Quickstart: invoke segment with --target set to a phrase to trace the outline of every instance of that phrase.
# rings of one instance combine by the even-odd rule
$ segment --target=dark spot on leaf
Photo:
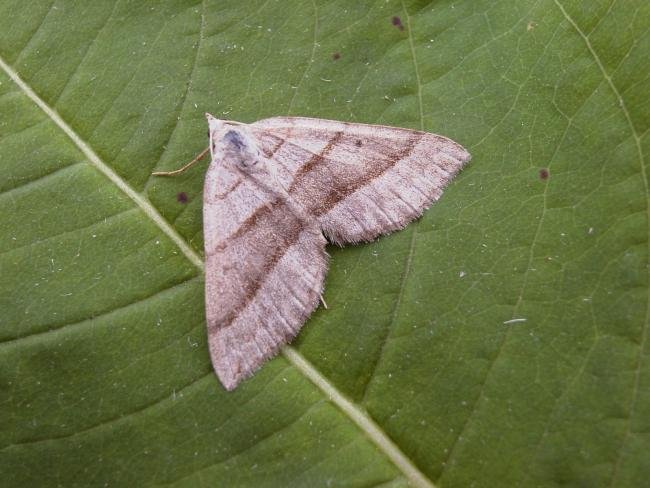
[[[392,25],[397,27],[401,30],[403,31],[404,29],[404,27],[399,16],[394,16],[392,19]]]
[[[549,173],[548,169],[544,168],[543,168],[539,170],[539,175],[540,179],[545,180],[547,180],[549,177]]]
[[[336,60],[340,59],[341,55],[339,52],[335,52],[334,54],[333,52],[332,59],[336,61]]]
[[[179,192],[177,195],[177,201],[184,204],[188,202],[188,197],[186,193],[184,192]]]
[[[363,143],[362,142],[360,139],[358,139],[355,141],[355,145],[358,147],[361,147]]]

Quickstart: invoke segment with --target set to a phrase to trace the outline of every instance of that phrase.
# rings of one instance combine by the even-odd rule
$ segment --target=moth
[[[206,113],[209,127],[209,147],[189,164],[177,171],[153,174],[168,175],[183,171],[209,151],[211,161],[205,180],[203,198],[203,221],[205,248],[205,295],[209,350],[215,371],[224,387],[230,391],[252,374],[284,345],[292,340],[321,300],[328,261],[325,247],[328,241],[340,245],[369,241],[402,228],[421,215],[430,204],[439,199],[445,187],[471,157],[462,146],[448,138],[430,133],[400,128],[297,117],[275,117],[248,124],[218,119]]]

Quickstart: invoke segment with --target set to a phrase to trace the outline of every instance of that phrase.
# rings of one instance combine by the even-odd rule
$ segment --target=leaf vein
[[[46,330],[16,337],[6,340],[0,341],[0,349],[4,347],[20,345],[27,341],[40,340],[44,337],[53,334],[61,333],[62,330],[73,329],[79,327],[84,327],[89,322],[116,314],[128,309],[156,298],[169,292],[177,291],[177,289],[199,278],[194,277],[156,291],[153,293],[144,297],[140,297],[133,301],[93,316],[84,318],[76,322],[54,325]]]
[[[133,416],[141,414],[173,398],[175,394],[186,390],[194,386],[204,379],[213,375],[211,370],[190,381],[178,390],[174,390],[174,395],[167,394],[154,400],[154,401],[139,408],[125,415],[119,415],[96,424],[79,431],[63,435],[25,441],[11,443],[1,448],[0,452],[8,450],[12,448],[46,442],[56,441],[75,437],[92,431],[96,429],[123,422],[130,420]]]
[[[507,342],[513,328],[507,328],[498,346],[495,357],[491,361],[489,365],[476,400],[468,416],[451,447],[448,451],[448,455],[443,465],[449,466],[451,461],[457,450],[464,433],[468,428],[477,411],[479,405],[485,396],[485,391],[488,380],[494,370],[495,366],[502,354],[504,347]],[[550,183],[547,183],[543,192],[542,210],[530,246],[530,250],[526,268],[524,272],[522,287],[512,312],[511,319],[517,318],[520,306],[523,302],[526,289],[528,285],[528,280],[529,274],[534,257],[534,252],[535,246],[539,238],[547,208],[547,194]],[[549,160],[549,169],[560,148],[563,144],[571,124],[567,123],[563,132],[562,136],[555,149],[554,153]],[[536,64],[543,57],[542,53]]]
[[[594,61],[619,103],[618,104],[624,115],[635,141],[640,165],[640,171],[644,186],[646,205],[647,234],[646,239],[646,260],[650,259],[650,189],[645,164],[645,159],[640,138],[624,100],[587,36],[564,8],[558,0],[553,1],[564,16],[584,42]],[[636,411],[640,383],[642,360],[646,348],[650,316],[650,296],[647,297],[645,318],[641,328],[641,334],[636,361],[634,384],[629,409],[629,414],[625,434],[618,452],[618,456],[613,469],[610,483],[611,487],[616,484],[616,479],[619,474],[625,446],[632,432],[632,420]],[[650,263],[646,263],[647,281],[650,282]]]

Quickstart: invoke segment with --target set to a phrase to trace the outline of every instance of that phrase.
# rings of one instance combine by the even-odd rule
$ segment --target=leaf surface
[[[650,421],[648,128],[650,124],[650,6],[645,2],[544,0],[432,2],[257,1],[243,2],[30,2],[0,1],[0,352],[0,468],[6,486],[408,486],[640,486],[647,480]],[[174,179],[151,178],[151,171],[177,168],[206,145],[204,112],[245,122],[276,115],[300,115],[418,128],[450,136],[469,149],[474,158],[437,204],[407,229],[367,245],[328,249],[332,257],[324,295],[330,309],[316,311],[292,346],[232,393],[225,392],[212,373],[204,331],[201,213],[202,182],[207,162]]]

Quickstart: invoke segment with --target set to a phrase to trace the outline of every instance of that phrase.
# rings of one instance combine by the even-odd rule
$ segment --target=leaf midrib
[[[281,351],[284,357],[304,376],[308,379],[360,429],[366,436],[401,471],[413,486],[432,488],[436,486],[425,476],[376,423],[364,409],[350,400],[331,383],[303,356],[291,346],[285,345]],[[63,131],[88,160],[94,166],[135,203],[143,212],[150,219],[174,242],[185,256],[203,273],[205,268],[202,258],[191,248],[183,238],[163,217],[144,195],[134,190],[124,179],[102,160],[93,150],[72,128],[67,122],[32,89],[4,59],[0,56],[0,67],[27,97],[34,102],[59,129]]]

